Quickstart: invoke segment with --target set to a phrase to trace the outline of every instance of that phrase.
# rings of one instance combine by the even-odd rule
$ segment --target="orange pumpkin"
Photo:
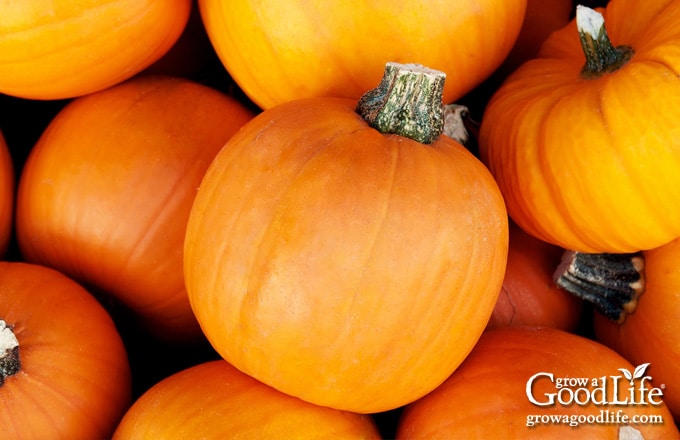
[[[663,399],[663,392],[655,375],[658,365],[636,367],[612,350],[590,339],[549,327],[506,327],[485,333],[463,364],[436,390],[405,408],[399,422],[397,439],[528,439],[584,438],[620,440],[625,439],[679,439],[680,434]],[[629,383],[626,374],[643,374]],[[635,396],[630,398],[630,387],[634,388]],[[624,404],[626,398],[630,404]]]
[[[14,167],[11,155],[2,132],[0,132],[0,259],[6,254],[11,236],[12,230],[12,222],[14,210],[14,190],[15,186]]]
[[[413,0],[400,1],[384,0],[348,3],[336,0],[310,4],[304,1],[249,1],[199,0],[199,7],[210,39],[219,57],[235,81],[255,103],[264,109],[295,99],[324,96],[335,96],[356,99],[372,87],[380,76],[386,62],[417,63],[443,71],[453,79],[446,85],[443,98],[445,103],[453,102],[477,85],[498,67],[510,50],[520,30],[526,7],[526,0],[479,0],[474,3],[442,0],[425,2]]]
[[[523,23],[515,43],[507,57],[497,71],[505,75],[509,74],[523,63],[537,56],[543,42],[554,32],[564,27],[570,22],[575,2],[571,0],[527,0],[526,12]]]
[[[109,87],[131,77],[161,58],[172,46],[179,37],[187,22],[191,7],[191,0],[59,0],[47,2],[40,0],[23,0],[19,2],[2,2],[0,8],[0,93],[31,99],[61,99],[83,95]]]
[[[55,438],[88,440],[110,438],[118,422],[131,403],[131,376],[125,349],[114,323],[103,307],[80,285],[55,270],[33,264],[0,262],[0,406],[0,437],[6,439],[42,439]]]
[[[655,379],[666,385],[665,400],[675,417],[680,421],[680,262],[680,238],[658,248],[644,252],[645,262],[645,293],[639,298],[635,311],[627,316],[622,325],[599,314],[595,314],[595,333],[598,340],[614,349],[635,364],[652,363]]]
[[[500,193],[488,171],[470,152],[447,136],[438,136],[443,126],[442,77],[426,69],[389,63],[383,83],[359,101],[342,98],[312,98],[292,101],[260,113],[231,138],[212,163],[201,184],[190,216],[185,244],[185,278],[192,307],[204,331],[217,352],[236,367],[278,390],[317,404],[368,414],[395,408],[421,396],[443,381],[464,359],[485,327],[499,293],[507,256],[508,235],[507,216]],[[388,133],[378,120],[416,129],[412,136],[433,134],[431,143],[422,143],[404,135]],[[374,120],[371,106],[384,110]]]
[[[539,238],[570,250],[593,253],[625,253],[657,247],[680,236],[680,126],[675,120],[680,111],[680,57],[676,56],[680,47],[680,2],[668,0],[639,1],[629,0],[611,0],[600,18],[593,10],[581,7],[581,33],[588,56],[584,55],[575,21],[551,36],[543,45],[540,56],[523,64],[494,94],[482,119],[479,142],[481,156],[495,177],[505,197],[510,216],[526,231]],[[607,30],[602,35],[592,26],[602,18]]]
[[[522,230],[511,222],[508,258],[505,275],[501,292],[488,324],[487,328],[530,325],[555,327],[567,331],[575,331],[580,321],[583,301],[555,284],[553,280],[553,273],[561,261],[563,249],[537,239]]]
[[[463,98],[470,111],[475,115],[475,119],[480,120],[483,114],[484,108],[492,95],[507,77],[523,63],[533,58],[537,55],[542,44],[552,32],[560,29],[569,23],[574,6],[572,0],[527,0],[525,15],[520,31],[511,50],[500,66],[481,84]]]
[[[215,90],[187,80],[159,76],[139,77],[109,89],[74,100],[56,115],[30,153],[20,179],[17,197],[16,227],[18,244],[23,258],[59,269],[70,276],[109,295],[134,312],[154,334],[171,339],[193,338],[201,335],[186,294],[182,267],[184,235],[190,208],[203,174],[214,157],[230,136],[252,117],[252,113],[237,101]]]
[[[181,440],[190,438],[233,439],[268,439],[281,438],[314,439],[322,438],[381,439],[372,417],[314,405],[275,390],[242,373],[223,360],[214,360],[194,366],[171,375],[153,386],[137,399],[122,419],[112,439],[121,440],[140,438],[152,439]]]

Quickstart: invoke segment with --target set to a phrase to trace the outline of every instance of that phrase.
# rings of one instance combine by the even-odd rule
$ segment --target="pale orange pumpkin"
[[[320,2],[263,0],[252,1],[199,0],[199,6],[208,34],[219,57],[235,81],[255,103],[264,109],[295,99],[324,96],[335,96],[355,99],[374,86],[387,62],[418,63],[447,73],[451,79],[446,85],[443,98],[445,103],[453,102],[480,83],[499,66],[510,50],[520,30],[526,7],[526,0],[478,0],[473,3],[460,1],[377,0],[351,3],[337,0]]]
[[[233,136],[213,161],[203,180],[191,211],[185,243],[185,277],[191,304],[205,334],[220,355],[239,369],[277,389],[313,403],[367,414],[396,408],[430,391],[445,379],[467,355],[485,327],[500,290],[507,257],[508,235],[507,215],[498,188],[485,167],[461,145],[441,133],[443,125],[442,76],[417,66],[389,64],[382,84],[359,101],[342,98],[312,98],[293,101],[262,112]],[[387,133],[377,120],[400,123],[432,142],[422,143],[404,135]],[[371,116],[372,103],[384,109],[375,120]]]
[[[157,383],[139,397],[125,414],[114,433],[113,440],[144,439],[182,440],[195,438],[216,439],[260,439],[264,440],[288,438],[303,439],[354,439],[379,440],[380,436],[375,423],[370,415],[362,415],[315,405],[282,393],[242,373],[223,360],[213,360],[193,366],[173,374]]]
[[[547,38],[538,57],[521,65],[493,95],[482,118],[479,141],[481,157],[494,175],[504,195],[510,216],[522,229],[543,240],[567,249],[589,253],[625,253],[654,248],[680,237],[680,125],[675,122],[680,112],[680,25],[680,2],[669,0],[611,0],[600,16],[582,7],[583,23],[577,31],[577,19]],[[605,31],[601,32],[594,28],[603,21]]]
[[[4,257],[7,251],[11,237],[14,208],[14,195],[15,187],[14,166],[11,155],[2,132],[0,132],[0,258]]]
[[[73,280],[50,268],[19,262],[0,262],[0,407],[0,439],[55,439],[86,440],[110,438],[116,426],[131,403],[131,373],[125,348],[113,320],[91,294]]]
[[[192,4],[191,0],[56,0],[47,2],[40,0],[0,2],[0,93],[31,99],[59,99],[75,97],[101,90],[130,78],[162,57],[178,39],[187,22]]]
[[[183,241],[190,208],[205,170],[230,136],[252,117],[252,113],[236,100],[213,89],[188,80],[159,76],[141,76],[106,90],[75,99],[56,115],[31,151],[21,174],[17,196],[16,231],[20,251],[25,260],[57,268],[77,280],[92,286],[132,311],[146,330],[167,339],[193,338],[202,336],[191,309],[184,285],[182,265]]]

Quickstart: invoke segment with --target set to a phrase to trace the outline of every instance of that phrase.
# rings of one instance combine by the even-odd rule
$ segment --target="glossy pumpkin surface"
[[[548,242],[576,251],[625,253],[657,247],[680,236],[680,126],[675,122],[680,111],[680,28],[676,24],[680,18],[680,2],[667,0],[650,1],[612,0],[603,12],[606,30],[614,46],[626,46],[632,49],[633,56],[617,70],[592,78],[581,76],[585,60],[575,22],[555,33],[544,44],[539,57],[524,64],[497,90],[487,107],[482,123],[479,140],[481,156],[494,175],[504,195],[510,215],[524,230]]]
[[[182,265],[184,235],[190,208],[205,170],[228,138],[252,117],[252,113],[234,99],[215,90],[187,80],[158,76],[139,77],[109,89],[74,100],[54,118],[30,153],[20,179],[17,198],[17,240],[24,259],[56,268],[78,280],[95,287],[132,311],[151,332],[169,339],[200,336],[200,330],[193,315],[184,286]]]
[[[0,258],[5,257],[11,236],[14,210],[14,199],[15,183],[14,164],[4,137],[0,131]]]
[[[191,304],[204,332],[218,352],[237,368],[282,391],[314,403],[357,412],[375,412],[395,408],[426,393],[444,380],[469,352],[485,326],[499,293],[507,256],[507,216],[500,193],[487,169],[462,146],[444,135],[426,145],[398,135],[385,135],[370,127],[355,111],[356,101],[340,98],[312,98],[295,101],[264,111],[235,134],[212,163],[203,180],[191,212],[185,243],[185,276]]]
[[[575,331],[579,323],[583,306],[582,300],[556,285],[553,279],[553,273],[560,263],[564,250],[555,246],[537,239],[522,230],[511,221],[508,259],[502,289],[487,328],[495,328],[505,326],[519,326],[528,325],[553,327],[568,331]]]
[[[87,440],[109,438],[130,404],[131,390],[131,376],[125,349],[113,321],[102,306],[83,287],[55,270],[33,264],[0,262],[0,318],[11,330],[18,341],[19,371],[0,380],[0,437],[7,439],[44,439],[55,438]]]
[[[112,440],[123,440],[136,438],[178,440],[193,438],[220,439],[263,439],[288,438],[303,439],[338,438],[376,440],[381,439],[375,424],[369,415],[362,415],[315,405],[277,391],[244,374],[222,360],[214,360],[191,367],[164,379],[143,394],[131,407],[121,421]]]
[[[595,314],[595,332],[598,340],[614,349],[632,362],[638,364],[651,363],[650,371],[659,382],[666,384],[665,400],[675,416],[680,418],[680,254],[680,240],[676,239],[672,242],[655,249],[644,252],[646,288],[644,293],[639,299],[635,312],[627,316],[623,324],[616,323],[599,314]]]
[[[602,390],[595,393],[595,400],[602,400],[603,392],[612,403],[616,386],[619,401],[628,396],[629,383],[620,369],[633,373],[636,367],[612,350],[594,341],[562,330],[546,327],[506,327],[485,333],[463,364],[436,390],[405,408],[399,424],[397,439],[445,439],[472,438],[537,439],[578,438],[622,440],[626,438],[663,439],[679,439],[680,435],[669,411],[659,396],[654,396],[653,401],[661,404],[631,405],[597,404],[589,402],[585,391],[575,391],[581,387],[591,392],[599,386]],[[632,423],[628,426],[613,421],[617,413],[629,417],[661,417],[652,423]],[[586,378],[587,385],[569,385],[569,379]],[[609,417],[609,423],[597,423],[595,417],[605,417],[601,411]],[[632,427],[642,437],[625,437]],[[530,401],[530,397],[542,405],[554,398],[554,404],[540,406]],[[649,383],[646,378],[645,388],[658,387],[658,382]],[[583,404],[569,403],[572,399],[570,392]],[[634,386],[639,394],[640,379],[635,379]],[[550,421],[549,416],[556,416],[561,422]],[[598,385],[594,387],[590,378],[596,378]],[[607,381],[603,389],[602,380],[603,376]],[[616,383],[612,376],[619,378]],[[572,417],[575,425],[570,425]],[[538,373],[542,374],[531,380]]]
[[[480,83],[498,67],[510,50],[520,30],[526,6],[526,0],[481,0],[474,3],[442,0],[424,2],[411,0],[397,2],[386,0],[348,3],[336,0],[320,2],[261,0],[240,1],[200,0],[199,5],[208,34],[217,53],[232,77],[256,104],[265,109],[294,99],[324,96],[335,96],[356,99],[375,85],[375,78],[379,78],[386,62],[417,63],[448,73],[450,80],[445,89],[444,103],[455,101]]]
[[[187,22],[192,4],[191,0],[23,0],[0,3],[0,93],[31,99],[58,99],[75,97],[100,90],[126,80],[161,58],[172,46],[179,37]]]

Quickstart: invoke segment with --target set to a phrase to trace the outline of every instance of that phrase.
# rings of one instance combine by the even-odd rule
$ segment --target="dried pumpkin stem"
[[[444,121],[443,134],[453,139],[474,153],[477,153],[478,147],[478,138],[479,124],[472,119],[468,107],[458,104],[453,103],[444,106]]]
[[[644,258],[642,253],[618,254],[603,253],[593,254],[570,251],[565,251],[560,264],[554,274],[554,279],[558,286],[583,299],[590,302],[605,316],[620,323],[624,322],[627,316],[633,312],[637,306],[638,300],[644,291],[645,286],[644,267]]]
[[[586,61],[582,69],[581,74],[584,78],[593,79],[598,77],[606,73],[612,72],[623,66],[632,56],[634,52],[629,46],[622,46],[614,47],[607,34],[602,14],[590,8],[581,5],[577,5],[576,12],[576,22],[582,47],[585,55]]]
[[[393,133],[427,144],[437,139],[442,133],[444,124],[443,107],[443,89],[446,75],[442,72],[415,64],[404,64],[389,62],[385,68],[384,75],[379,85],[362,96],[357,105],[357,112],[373,127],[385,134]]]
[[[0,387],[4,382],[5,378],[17,373],[20,369],[19,350],[19,343],[12,329],[5,321],[0,319]]]

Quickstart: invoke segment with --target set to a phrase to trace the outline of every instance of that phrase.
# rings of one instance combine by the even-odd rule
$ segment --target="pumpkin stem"
[[[468,107],[458,104],[453,103],[444,106],[444,119],[443,134],[453,139],[475,154],[478,154],[478,143],[479,123],[471,117]]]
[[[17,373],[20,369],[19,352],[19,343],[11,327],[7,325],[5,321],[0,319],[0,387],[4,382],[5,378]]]
[[[604,23],[604,17],[598,12],[590,8],[581,5],[577,5],[576,10],[576,22],[582,47],[585,55],[586,61],[582,69],[581,74],[584,78],[591,79],[597,78],[606,73],[612,72],[623,66],[632,56],[634,52],[629,46],[622,46],[614,47],[611,42],[607,34]]]
[[[553,277],[558,286],[583,299],[590,302],[604,315],[608,318],[623,324],[628,315],[634,312],[640,296],[644,291],[645,286],[644,265],[644,257],[641,252],[625,254],[617,254],[605,253],[593,254],[570,251],[565,251],[560,264],[556,270]]]
[[[462,145],[466,145],[470,139],[470,133],[466,124],[466,119],[469,119],[469,109],[465,106],[457,104],[444,105],[444,120],[443,133],[449,137],[455,140]]]
[[[386,65],[383,78],[377,87],[367,92],[359,99],[356,110],[372,127],[385,134],[392,133],[400,135],[425,144],[429,144],[435,140],[442,134],[444,125],[443,108],[443,92],[445,77],[445,73],[415,64],[404,64],[389,62]]]

